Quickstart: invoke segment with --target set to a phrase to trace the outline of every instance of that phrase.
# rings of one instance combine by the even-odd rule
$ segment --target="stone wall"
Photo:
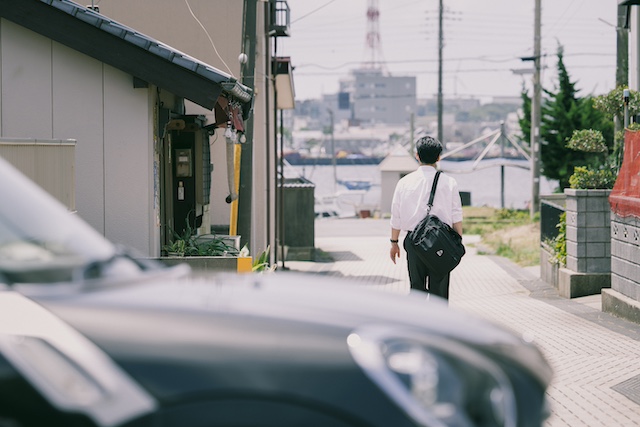
[[[614,215],[612,224],[611,237],[612,288],[622,294],[635,300],[640,300],[640,283],[637,282],[640,277],[640,220],[634,217],[622,218]]]
[[[598,294],[602,288],[610,287],[611,279],[611,212],[608,198],[610,190],[591,189],[589,190],[565,189],[566,201],[566,237],[567,253],[566,268],[559,269],[558,286],[560,295],[569,298]]]
[[[611,240],[611,289],[602,289],[602,310],[609,313],[640,323],[640,182],[637,178],[640,174],[640,132],[625,130],[625,138],[624,159],[615,184],[609,199],[612,213]]]
[[[611,251],[611,213],[608,198],[611,190],[587,190],[565,189],[566,198],[567,268],[573,271],[583,273],[610,273],[611,269],[610,255]]]

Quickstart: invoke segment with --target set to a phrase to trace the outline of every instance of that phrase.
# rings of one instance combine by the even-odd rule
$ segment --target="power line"
[[[326,3],[313,10],[302,16],[290,22],[291,25],[315,13],[327,6],[336,1],[337,0],[331,0]]]
[[[506,63],[514,61],[521,62],[521,57],[513,55],[508,58],[494,59],[484,56],[448,58],[442,61],[448,63],[466,61],[470,61],[496,63]],[[311,63],[304,63],[296,65],[296,69],[307,67],[314,67],[326,70],[336,70],[350,66],[358,65],[360,63],[353,60],[336,66],[328,66],[323,64]],[[583,56],[588,57],[616,57],[615,53],[582,52],[584,53],[575,53],[569,54],[565,53],[562,57],[567,58]],[[406,60],[398,60],[386,61],[387,64],[409,64],[430,63],[434,63],[438,61],[437,59],[408,59]],[[551,56],[548,54],[544,54],[541,56]]]
[[[460,69],[455,71],[455,73],[452,71],[446,73],[448,74],[456,74],[483,73],[492,72],[490,73],[502,72],[512,74],[511,68],[476,68],[472,69]],[[334,71],[318,72],[306,72],[302,71],[300,72],[296,72],[295,76],[303,76],[307,77],[314,76],[344,76],[343,72]],[[586,64],[584,65],[575,65],[571,67],[572,70],[577,69],[605,69],[610,68],[615,69],[615,64],[609,65],[598,65]],[[408,70],[394,71],[397,73],[401,73],[418,76],[428,74],[436,74],[437,70],[426,70]]]

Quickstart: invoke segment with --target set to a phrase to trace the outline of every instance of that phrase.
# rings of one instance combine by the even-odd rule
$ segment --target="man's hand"
[[[400,249],[398,244],[396,243],[392,243],[391,246],[390,253],[390,257],[393,263],[396,264],[396,257],[399,257],[400,255]]]

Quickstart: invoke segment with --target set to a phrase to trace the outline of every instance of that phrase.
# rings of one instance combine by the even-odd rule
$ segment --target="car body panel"
[[[545,394],[552,372],[539,349],[509,331],[448,307],[443,301],[415,291],[406,296],[372,290],[350,280],[284,272],[265,274],[223,274],[202,278],[190,277],[185,266],[167,268],[113,245],[0,158],[0,299],[0,317],[4,309],[5,324],[0,326],[0,425],[39,426],[48,420],[64,426],[280,426],[454,426],[489,425],[537,427],[545,420]],[[14,338],[21,334],[35,347],[33,364],[52,359],[57,363],[39,364],[42,374],[55,381],[59,366],[81,383],[98,384],[103,391],[116,378],[127,384],[121,397],[138,409],[119,413],[111,398],[93,399],[90,405],[63,405],[15,354]],[[38,316],[26,317],[5,309],[17,291]],[[27,331],[43,330],[54,324],[78,345],[71,345]],[[86,395],[69,393],[79,399]]]

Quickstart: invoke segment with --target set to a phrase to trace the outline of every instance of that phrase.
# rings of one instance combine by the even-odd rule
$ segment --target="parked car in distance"
[[[266,274],[225,274],[208,277],[191,277],[184,266],[170,268],[134,257],[112,244],[0,158],[0,318],[0,427],[53,426],[140,426],[158,427],[275,426],[397,427],[410,426],[542,426],[548,414],[545,393],[553,372],[537,347],[505,329],[448,308],[445,303],[414,294],[405,296],[375,291],[349,281],[286,272]]]

